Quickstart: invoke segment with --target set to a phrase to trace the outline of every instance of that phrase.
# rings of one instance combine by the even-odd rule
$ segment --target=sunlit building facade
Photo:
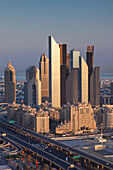
[[[39,69],[35,66],[30,66],[26,71],[26,79],[29,81],[25,82],[24,87],[24,103],[27,105],[41,105],[41,81],[39,79]]]
[[[82,58],[84,57],[79,57],[79,62],[80,66],[79,73],[79,101],[82,103],[88,103],[88,66],[84,59]]]
[[[42,102],[47,101],[45,100],[49,101],[49,60],[46,55],[47,54],[42,54],[40,60],[39,64],[40,74],[41,86],[41,90]]]
[[[14,67],[13,67],[11,62],[9,61],[4,71],[4,76],[5,74],[4,78],[5,76],[5,102],[10,103],[16,102],[16,84],[15,75],[15,71]]]
[[[49,39],[49,92],[50,100],[52,104],[53,107],[60,107],[61,103],[61,97],[60,99],[61,95],[60,82],[60,49],[59,44],[57,44],[55,40],[54,40],[52,36],[50,36]]]
[[[80,51],[76,50],[75,51],[74,49],[70,51],[70,67],[71,71],[70,69],[71,72],[73,68],[79,68],[79,63]]]

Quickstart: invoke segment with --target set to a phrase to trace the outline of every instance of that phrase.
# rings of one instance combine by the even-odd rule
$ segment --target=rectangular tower
[[[80,65],[79,72],[79,101],[82,103],[88,103],[88,66],[83,58],[84,57],[79,57],[79,67]]]
[[[61,92],[60,87],[60,49],[59,44],[57,44],[55,40],[54,40],[52,36],[49,36],[49,91],[50,101],[52,102],[52,106],[55,107],[60,107],[61,102],[60,95]]]
[[[94,106],[96,105],[100,105],[100,67],[95,67],[95,68],[92,73],[90,77],[90,104]]]
[[[89,85],[88,92],[88,100],[90,103],[90,76],[93,71],[94,67],[94,46],[87,46],[86,59],[86,60],[88,67],[88,87]]]
[[[79,103],[78,102],[78,68],[73,68],[71,72],[71,74],[70,72],[66,80],[66,103],[75,104]]]
[[[47,54],[42,54],[40,60],[39,65],[40,73],[41,87],[42,102],[46,101],[47,99],[49,102],[49,60],[46,55]]]
[[[79,68],[79,63],[80,51],[76,50],[74,50],[74,49],[70,51],[70,71],[74,68]]]
[[[67,45],[65,44],[59,44],[60,50],[60,83],[61,97],[61,106],[64,104],[66,104],[66,82],[67,68],[66,63],[67,65],[67,55],[66,57],[67,53]]]

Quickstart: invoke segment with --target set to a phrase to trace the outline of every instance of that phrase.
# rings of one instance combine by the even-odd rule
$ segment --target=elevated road
[[[13,140],[13,144],[17,145],[17,144],[22,146],[22,147],[26,148],[34,153],[35,153],[40,156],[49,161],[50,162],[51,162],[61,168],[65,170],[66,168],[67,170],[70,165],[71,167],[71,164],[51,154],[36,147],[30,144],[29,143],[22,140],[18,137],[16,137],[8,133],[7,132],[7,137],[3,137],[7,139],[12,143]],[[73,170],[80,170],[80,168],[76,167],[74,167]],[[3,133],[4,133],[4,131],[0,131]]]
[[[98,165],[104,166],[105,167],[109,169],[113,169],[113,163],[103,158],[96,155],[90,153],[86,153],[85,151],[78,149],[76,149],[61,143],[57,141],[51,139],[43,135],[37,133],[29,129],[27,129],[15,124],[9,124],[8,121],[2,118],[1,117],[1,121],[5,123],[7,125],[11,127],[17,128],[19,130],[28,134],[37,138],[43,139],[42,140],[52,144],[60,148],[62,148],[70,152],[73,152],[74,154],[81,155],[83,158],[88,159],[93,162],[97,164]]]

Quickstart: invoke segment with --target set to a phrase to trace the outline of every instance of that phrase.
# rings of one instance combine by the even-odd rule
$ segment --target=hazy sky
[[[8,61],[10,59],[16,70],[24,70],[30,65],[34,65],[38,66],[39,59],[42,53],[46,53],[48,57],[48,36],[52,35],[58,43],[68,43],[68,51],[74,48],[80,50],[82,56],[86,57],[86,49],[87,45],[95,45],[95,65],[101,66],[101,72],[108,72],[113,73],[113,0],[0,0],[0,72],[2,72]]]

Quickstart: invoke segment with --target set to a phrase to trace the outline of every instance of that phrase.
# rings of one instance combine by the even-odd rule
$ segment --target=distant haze
[[[10,60],[17,71],[22,71],[26,69],[30,65],[36,65],[38,68],[39,59],[42,53],[46,53],[48,57],[48,36],[52,35],[58,43],[67,43],[68,47],[68,52],[73,48],[81,50],[81,54],[85,59],[87,45],[94,45],[95,66],[96,65],[101,67],[101,72],[113,73],[113,20],[113,0],[50,0],[0,0],[0,72],[2,72],[6,66],[8,61]]]

